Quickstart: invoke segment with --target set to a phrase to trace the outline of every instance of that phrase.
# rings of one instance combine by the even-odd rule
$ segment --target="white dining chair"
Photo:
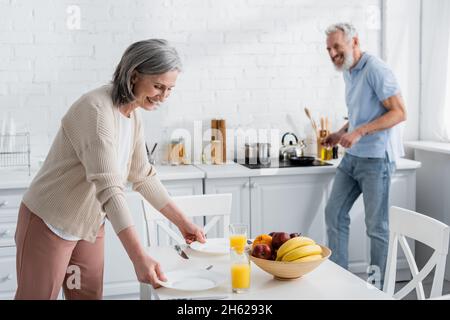
[[[443,287],[446,258],[448,252],[450,228],[449,226],[435,219],[413,211],[393,206],[389,210],[389,226],[390,230],[388,256],[386,268],[383,292],[384,291],[396,299],[401,299],[415,289],[419,300],[424,300],[425,296],[422,282],[429,273],[435,268],[430,298],[441,296]],[[413,278],[402,288],[395,294],[395,285],[398,243],[400,243],[402,249],[406,257]],[[421,242],[435,250],[423,268],[419,271],[413,254],[407,242],[406,237]]]
[[[428,300],[450,300],[450,294],[446,294],[446,295],[439,296],[427,299]]]
[[[230,222],[230,218],[232,201],[232,194],[211,194],[209,195],[198,195],[171,197],[177,207],[188,217],[192,219],[200,217],[205,218],[204,223],[203,230],[206,236],[222,219],[222,237],[228,237],[228,227]],[[158,228],[163,231],[172,239],[179,244],[185,244],[183,237],[171,227],[166,218],[146,201],[142,200],[144,216],[146,222],[147,246],[154,246],[160,245],[158,237]],[[158,300],[159,298],[156,292],[150,284],[140,283],[140,300]]]
[[[171,197],[175,204],[187,217],[193,219],[202,217],[201,223],[206,236],[215,227],[217,227],[220,222],[222,225],[220,237],[228,237],[228,228],[230,221],[232,198],[232,194],[209,194],[207,195],[195,195]],[[174,230],[166,217],[165,217],[145,200],[143,200],[143,207],[147,233],[147,246],[161,245],[158,240],[158,235],[161,230],[165,233],[178,244],[185,244],[185,240],[177,230]]]

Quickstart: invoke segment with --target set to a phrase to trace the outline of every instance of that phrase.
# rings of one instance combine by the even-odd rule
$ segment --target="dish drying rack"
[[[28,167],[28,171],[29,177],[31,174],[30,147],[30,132],[23,132],[25,133],[8,134],[0,135],[0,168],[5,167]]]

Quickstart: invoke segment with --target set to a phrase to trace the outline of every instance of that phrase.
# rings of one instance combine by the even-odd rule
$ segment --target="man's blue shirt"
[[[387,112],[387,109],[383,106],[382,102],[392,96],[400,94],[400,89],[396,79],[393,73],[387,65],[380,59],[367,53],[363,53],[362,57],[355,67],[349,71],[344,71],[344,79],[346,87],[346,102],[348,110],[349,126],[349,132],[365,124],[373,121]],[[355,156],[373,158],[384,158],[387,152],[392,162],[402,154],[403,147],[401,141],[390,141],[393,139],[398,139],[397,135],[391,135],[391,129],[387,129],[362,137],[355,145],[346,151]]]

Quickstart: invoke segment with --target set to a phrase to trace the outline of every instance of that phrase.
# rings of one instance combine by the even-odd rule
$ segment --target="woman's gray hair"
[[[342,31],[344,34],[347,40],[350,41],[355,37],[357,36],[357,31],[355,27],[350,23],[337,23],[330,26],[326,29],[325,33],[327,36],[338,31]]]
[[[175,48],[171,47],[166,40],[158,39],[150,39],[133,43],[125,51],[114,73],[112,83],[113,87],[112,92],[112,98],[114,105],[121,105],[129,103],[135,100],[131,81],[134,71],[148,75],[156,75],[175,70],[181,71],[182,65],[178,54]]]

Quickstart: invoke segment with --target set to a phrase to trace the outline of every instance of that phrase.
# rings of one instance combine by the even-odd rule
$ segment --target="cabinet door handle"
[[[1,202],[0,203],[0,207],[4,207],[8,205],[8,202],[7,201],[3,201]]]
[[[12,280],[13,278],[12,274],[8,274],[8,275],[2,278],[1,281],[2,282],[4,282]]]
[[[5,230],[0,233],[0,237],[3,238],[9,236],[11,232],[9,229],[7,229]]]
[[[257,188],[258,186],[258,184],[254,182],[252,182],[250,186],[252,188]]]
[[[247,181],[244,185],[244,188],[249,188],[250,187],[250,183],[248,182]]]

